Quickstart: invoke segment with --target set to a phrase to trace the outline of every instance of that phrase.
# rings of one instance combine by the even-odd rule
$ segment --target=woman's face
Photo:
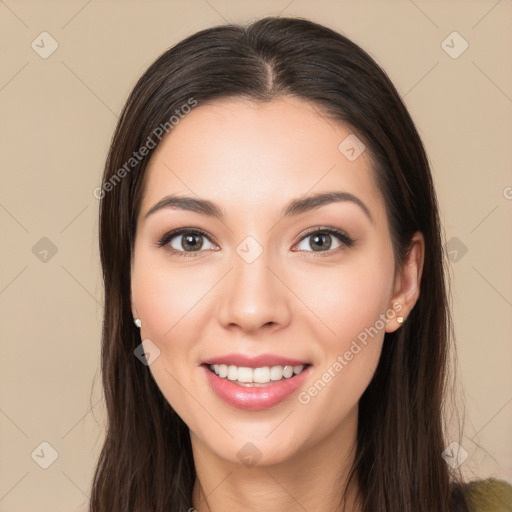
[[[375,183],[368,154],[347,127],[321,116],[310,103],[289,97],[258,105],[234,99],[197,106],[179,122],[159,146],[149,162],[138,221],[132,269],[132,310],[142,323],[141,338],[153,361],[148,368],[166,399],[190,428],[194,443],[218,457],[236,463],[259,457],[259,464],[282,462],[321,445],[325,440],[354,431],[358,401],[372,377],[378,363],[385,331],[397,329],[399,284],[394,277],[394,259],[383,197]],[[190,200],[152,208],[168,196]],[[221,376],[214,375],[209,365],[214,359]],[[165,234],[186,228],[172,236]]]

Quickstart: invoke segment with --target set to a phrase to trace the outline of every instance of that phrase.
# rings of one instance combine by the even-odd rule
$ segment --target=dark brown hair
[[[364,512],[446,512],[465,509],[461,476],[449,468],[442,455],[445,445],[442,409],[445,396],[451,326],[443,247],[437,201],[426,153],[412,119],[388,76],[365,51],[340,33],[303,18],[266,17],[246,25],[229,24],[206,29],[187,37],[160,56],[138,81],[126,102],[113,137],[103,177],[100,211],[100,250],[105,292],[102,350],[102,376],[108,419],[106,436],[93,479],[91,512],[181,512],[190,509],[195,472],[188,427],[166,401],[147,368],[134,357],[134,350],[141,342],[139,330],[134,326],[130,301],[130,268],[145,170],[154,148],[135,162],[132,155],[155,138],[155,128],[164,125],[187,104],[242,97],[257,102],[266,102],[286,94],[311,102],[326,118],[345,123],[364,142],[373,162],[373,170],[385,201],[397,269],[401,268],[410,247],[411,236],[418,230],[424,234],[426,251],[419,299],[401,329],[385,335],[380,361],[373,378],[360,400],[356,454],[349,481],[357,478]]]

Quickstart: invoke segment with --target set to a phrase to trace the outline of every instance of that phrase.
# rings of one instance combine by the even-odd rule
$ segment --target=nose
[[[218,315],[220,323],[226,328],[231,329],[238,328],[247,333],[254,333],[263,328],[268,329],[279,329],[284,327],[290,322],[291,312],[289,301],[292,294],[283,282],[287,282],[284,276],[280,276],[279,267],[268,261],[267,253],[265,251],[253,262],[249,263],[237,254],[233,254],[233,267],[223,281],[222,285],[218,291]]]

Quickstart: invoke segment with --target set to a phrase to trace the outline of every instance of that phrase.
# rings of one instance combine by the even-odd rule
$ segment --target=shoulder
[[[465,485],[465,496],[470,506],[472,512],[510,512],[512,509],[512,485],[503,480],[492,478],[470,482]]]

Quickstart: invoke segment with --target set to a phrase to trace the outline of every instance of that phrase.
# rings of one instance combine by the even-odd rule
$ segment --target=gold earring
[[[397,323],[402,324],[404,322],[404,318],[401,316],[400,316],[396,318],[397,322]]]
[[[141,328],[141,320],[139,318],[135,318],[134,321],[135,325],[139,328]]]

